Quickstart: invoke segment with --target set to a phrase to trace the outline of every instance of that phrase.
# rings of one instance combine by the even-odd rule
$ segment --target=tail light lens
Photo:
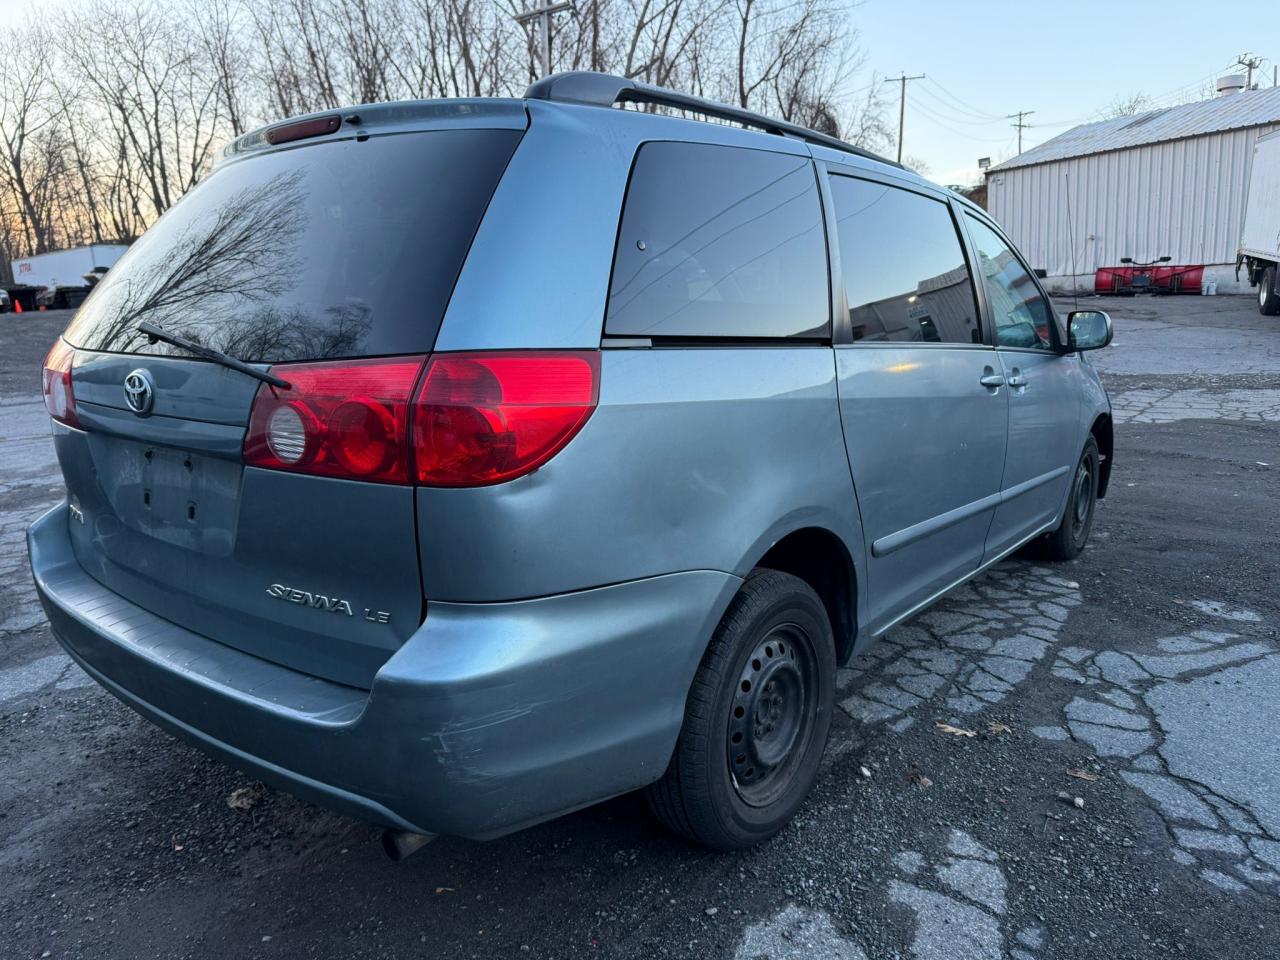
[[[72,364],[74,356],[74,349],[59,337],[44,360],[42,379],[42,391],[47,410],[54,419],[74,428],[79,426],[72,383]]]
[[[264,383],[256,395],[243,448],[246,465],[303,473],[377,482],[449,487],[481,486],[507,481],[536,470],[564,447],[588,420],[598,401],[599,359],[598,352],[545,352],[440,354],[425,360],[421,357],[275,365],[271,371],[291,383],[290,390],[278,390]]]
[[[276,365],[271,371],[291,383],[289,390],[279,390],[263,383],[255,399],[244,446],[244,460],[247,465],[318,475],[388,483],[410,483],[411,475],[407,451],[410,401],[424,359],[420,357]]]
[[[568,443],[593,413],[598,399],[599,359],[598,352],[567,352],[485,353],[434,355],[428,362],[424,381],[415,405],[413,442],[418,483],[430,486],[461,487],[495,484],[526,474],[544,464]]]

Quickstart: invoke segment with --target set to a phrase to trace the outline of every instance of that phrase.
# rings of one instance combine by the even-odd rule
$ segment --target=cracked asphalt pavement
[[[1115,403],[1117,452],[1111,492],[1099,509],[1090,546],[1078,560],[1058,567],[1017,556],[898,628],[838,676],[840,707],[821,781],[796,821],[771,844],[742,854],[710,855],[664,833],[631,796],[486,844],[443,838],[399,866],[383,859],[372,828],[260,786],[155,729],[95,686],[55,646],[29,581],[23,530],[62,494],[37,385],[39,362],[67,315],[0,315],[0,878],[0,957],[663,957],[959,960],[1280,956],[1280,739],[1274,734],[1280,693],[1280,556],[1280,321],[1259,316],[1250,297],[1088,300],[1114,314],[1117,342],[1095,357]]]

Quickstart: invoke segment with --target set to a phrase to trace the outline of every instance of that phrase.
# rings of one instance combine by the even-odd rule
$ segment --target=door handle
[[[1027,386],[1027,380],[1016,368],[1006,381],[1008,386],[1012,388],[1021,388]]]
[[[993,388],[997,388],[1005,384],[1005,380],[1002,375],[992,372],[987,372],[980,378],[980,382],[984,387]]]

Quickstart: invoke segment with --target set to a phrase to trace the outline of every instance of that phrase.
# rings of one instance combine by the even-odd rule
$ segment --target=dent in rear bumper
[[[300,675],[182,630],[113,595],[110,616],[98,617],[77,591],[103,591],[77,564],[70,549],[65,503],[40,518],[27,534],[37,587],[59,643],[103,686],[159,725],[269,782],[327,806],[398,829],[482,838],[495,836],[647,784],[662,775],[680,728],[686,694],[707,640],[741,580],[719,571],[690,571],[533,600],[489,604],[431,603],[425,624],[381,667],[368,693],[307,678],[307,700],[295,692]]]

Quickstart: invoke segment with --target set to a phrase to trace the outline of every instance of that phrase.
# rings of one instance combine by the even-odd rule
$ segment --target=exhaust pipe
[[[436,838],[436,834],[422,834],[388,829],[381,834],[381,846],[388,857],[393,861],[399,862],[404,860],[418,851],[427,844]]]

